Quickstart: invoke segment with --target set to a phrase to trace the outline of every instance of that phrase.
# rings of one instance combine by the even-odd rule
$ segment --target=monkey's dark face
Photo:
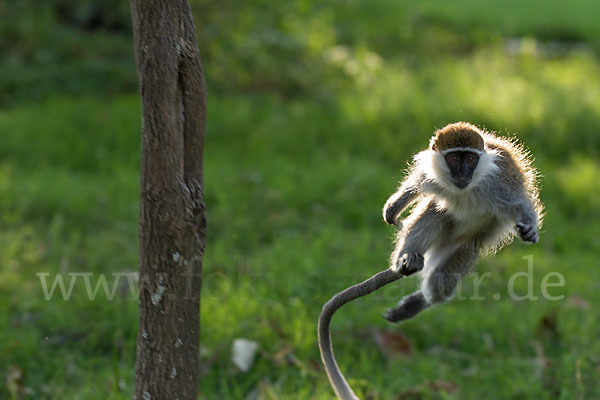
[[[477,153],[468,151],[454,151],[452,152],[448,152],[444,157],[450,171],[450,179],[454,185],[461,189],[465,188],[472,180],[474,170],[477,166],[479,160],[479,156]]]

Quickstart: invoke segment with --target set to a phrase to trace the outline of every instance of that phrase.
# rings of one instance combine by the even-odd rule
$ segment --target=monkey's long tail
[[[336,362],[331,341],[330,330],[331,318],[336,311],[345,304],[358,298],[369,294],[388,284],[401,278],[403,275],[390,269],[387,269],[358,284],[344,290],[333,297],[323,306],[318,323],[318,341],[321,354],[321,358],[326,370],[330,383],[334,390],[339,400],[359,400],[351,388],[341,372]]]

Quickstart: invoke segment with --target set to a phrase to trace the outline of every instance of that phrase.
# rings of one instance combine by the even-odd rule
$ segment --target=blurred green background
[[[424,148],[434,128],[462,119],[521,139],[534,154],[542,175],[542,198],[548,210],[539,245],[527,246],[519,242],[478,264],[477,272],[491,274],[478,289],[484,300],[455,300],[398,326],[385,323],[380,313],[417,285],[417,278],[403,281],[344,308],[333,320],[333,338],[339,363],[362,399],[600,399],[600,272],[598,261],[600,246],[600,23],[600,2],[589,0],[424,1],[382,0],[265,1],[191,0],[209,89],[205,168],[209,228],[204,270],[201,399],[333,399],[320,363],[316,341],[316,321],[323,303],[334,293],[386,267],[394,230],[381,222],[380,210],[413,153]],[[102,292],[91,302],[80,279],[67,302],[57,292],[46,302],[37,272],[49,273],[49,285],[57,274],[90,273],[93,287],[101,274],[132,272],[136,271],[140,143],[140,115],[128,3],[122,0],[0,1],[0,399],[127,399],[133,391],[137,307],[123,278],[110,302]],[[527,271],[525,256],[534,255],[533,293],[540,299],[516,301],[508,297],[507,282],[515,272]],[[259,342],[258,356],[249,372],[240,372],[231,363],[231,343],[236,338],[247,338]],[[565,286],[548,288],[560,301],[545,300],[540,290],[545,274],[556,271],[564,275]],[[474,296],[473,277],[462,286],[465,297]],[[516,279],[517,293],[527,293],[527,279]]]

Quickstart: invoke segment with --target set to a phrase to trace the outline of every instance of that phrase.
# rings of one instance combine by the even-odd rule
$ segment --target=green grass
[[[259,399],[333,399],[320,363],[316,341],[316,321],[323,303],[334,293],[386,267],[394,230],[381,221],[380,208],[397,183],[411,154],[425,147],[434,128],[456,120],[467,120],[496,131],[515,133],[533,151],[542,174],[542,197],[548,212],[539,245],[527,246],[519,242],[480,263],[476,271],[491,273],[478,290],[485,300],[454,300],[401,325],[388,325],[379,315],[417,285],[417,279],[406,280],[347,306],[334,318],[333,338],[339,363],[362,398],[459,399],[591,399],[599,397],[600,316],[594,306],[600,301],[598,259],[600,248],[600,136],[600,61],[595,50],[573,51],[558,56],[528,51],[507,54],[502,37],[525,36],[553,39],[575,38],[596,47],[597,26],[590,20],[597,3],[581,1],[564,10],[559,2],[544,3],[548,13],[539,14],[540,2],[514,2],[513,7],[463,0],[457,8],[426,1],[408,9],[403,1],[294,3],[302,21],[312,21],[307,30],[289,23],[287,34],[301,44],[295,50],[318,62],[307,71],[289,72],[294,59],[272,60],[286,86],[249,86],[242,90],[219,80],[219,57],[236,56],[236,41],[205,58],[210,89],[205,157],[206,198],[209,224],[202,303],[202,399],[245,399],[254,390]],[[140,107],[137,95],[125,89],[73,97],[69,90],[48,89],[46,101],[27,96],[29,86],[20,82],[18,98],[0,116],[0,379],[16,368],[24,371],[25,399],[126,399],[133,390],[137,305],[123,283],[114,300],[88,301],[82,281],[75,285],[71,300],[45,300],[37,273],[93,272],[106,274],[137,271],[137,243]],[[556,270],[565,277],[565,287],[549,288],[550,295],[565,295],[565,300],[512,301],[508,296],[507,283],[514,273],[527,270],[526,255],[534,255],[533,293],[540,297],[543,276]],[[413,344],[413,355],[384,359],[371,338],[370,327],[405,334]],[[249,373],[237,372],[230,362],[231,341],[242,336],[260,343],[259,356]],[[457,388],[448,392],[431,388],[431,381],[445,381]],[[462,286],[465,297],[473,294],[472,277]],[[515,285],[518,294],[526,292],[527,281],[520,278]],[[258,29],[249,16],[240,31]],[[9,387],[0,385],[0,399],[12,397]],[[303,88],[301,95],[289,96],[289,88]],[[285,362],[287,351],[294,355],[296,362]]]

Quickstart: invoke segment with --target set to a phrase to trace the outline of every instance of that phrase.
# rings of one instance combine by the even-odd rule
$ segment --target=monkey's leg
[[[421,290],[415,292],[402,298],[396,307],[388,309],[384,312],[383,317],[390,322],[399,322],[399,321],[411,318],[427,307],[428,303]]]
[[[433,305],[451,298],[458,284],[464,276],[468,274],[472,268],[477,258],[478,252],[474,246],[466,246],[460,248],[454,252],[447,258],[434,266],[424,278],[421,289],[413,293],[402,298],[395,308],[387,310],[384,314],[384,318],[391,322],[397,322],[414,317],[416,314]]]
[[[436,209],[435,205],[431,203],[424,208],[417,210],[407,219],[406,224],[397,236],[395,248],[391,256],[390,267],[393,271],[402,273],[404,275],[410,275],[421,270],[424,265],[424,259],[423,255],[428,248],[435,242],[440,235],[444,226],[444,215]]]

